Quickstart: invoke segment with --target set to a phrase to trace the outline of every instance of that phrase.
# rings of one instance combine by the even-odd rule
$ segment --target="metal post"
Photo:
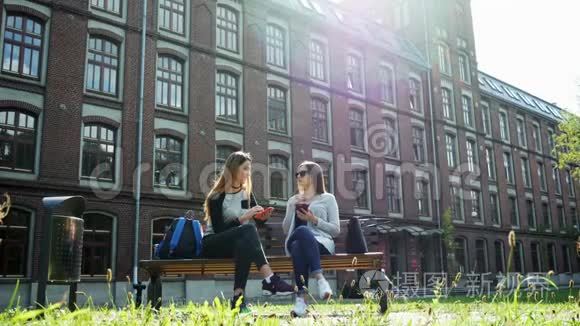
[[[147,4],[148,0],[143,0],[142,24],[141,39],[140,73],[140,86],[139,93],[138,116],[137,126],[138,130],[137,141],[137,154],[136,177],[135,210],[134,244],[133,265],[133,283],[134,287],[138,286],[138,273],[139,251],[140,213],[140,208],[141,204],[140,200],[141,192],[141,177],[142,171],[141,167],[142,161],[143,114],[144,98],[144,68],[145,62],[146,40],[147,16]]]

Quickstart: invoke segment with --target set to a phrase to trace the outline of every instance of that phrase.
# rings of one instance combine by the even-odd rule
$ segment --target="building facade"
[[[367,230],[372,250],[383,250],[388,273],[439,271],[446,266],[439,233],[442,213],[452,207],[457,234],[455,256],[460,271],[505,272],[508,230],[517,229],[519,272],[553,270],[567,277],[580,270],[571,235],[577,226],[575,184],[565,171],[552,170],[551,135],[555,132],[560,109],[477,70],[469,6],[468,2],[426,9],[424,22],[409,20],[409,10],[420,10],[421,1],[387,1],[377,12],[393,12],[398,14],[371,19],[348,3],[338,6],[324,1],[148,0],[145,51],[143,137],[137,139],[142,8],[138,1],[114,0],[56,1],[38,0],[0,0],[2,65],[0,72],[0,186],[12,196],[13,209],[0,228],[0,299],[10,295],[18,278],[23,302],[33,302],[36,295],[42,221],[47,217],[40,201],[44,196],[84,195],[87,199],[81,288],[99,302],[108,302],[107,269],[113,271],[113,296],[118,304],[124,302],[132,267],[135,215],[140,219],[139,258],[148,259],[169,222],[190,208],[200,217],[204,195],[228,154],[239,149],[253,153],[253,188],[260,204],[277,207],[277,212],[262,232],[268,254],[282,254],[281,222],[286,200],[295,192],[294,171],[302,160],[315,160],[324,167],[328,189],[336,195],[342,220],[356,215],[377,219],[383,227]],[[170,293],[185,299],[216,296],[216,288],[230,291],[229,275],[209,280],[175,278],[168,280]],[[143,149],[141,212],[135,213],[134,192],[137,146]],[[447,26],[451,14],[466,18],[456,26]],[[49,293],[60,299],[60,288],[53,286]]]

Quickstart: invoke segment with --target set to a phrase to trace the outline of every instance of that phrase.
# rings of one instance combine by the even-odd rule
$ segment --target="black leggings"
[[[234,290],[239,288],[245,290],[246,285],[252,263],[255,263],[259,270],[263,265],[268,264],[266,257],[261,244],[257,230],[254,224],[245,224],[240,226],[234,227],[220,233],[208,235],[203,238],[203,256],[209,258],[234,258],[235,262],[235,269]]]

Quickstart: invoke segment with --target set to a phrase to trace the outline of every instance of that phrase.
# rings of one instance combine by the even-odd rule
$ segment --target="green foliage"
[[[558,126],[559,132],[555,137],[555,146],[554,151],[558,159],[558,167],[561,169],[570,168],[572,175],[576,178],[580,178],[580,117],[569,113],[564,113],[565,118]]]
[[[453,224],[452,217],[451,208],[447,208],[444,212],[442,216],[442,238],[444,245],[448,252],[453,251],[455,244],[454,240],[455,236],[455,228]]]

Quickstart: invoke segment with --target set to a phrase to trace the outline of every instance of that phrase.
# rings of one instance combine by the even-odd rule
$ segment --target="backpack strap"
[[[170,252],[170,256],[173,252],[177,247],[183,231],[186,219],[182,217],[179,217],[177,223],[171,239],[170,242],[170,248],[169,246]]]
[[[203,231],[200,224],[198,220],[192,220],[192,224],[196,245],[195,250],[195,254],[197,257],[201,256],[202,246]]]

